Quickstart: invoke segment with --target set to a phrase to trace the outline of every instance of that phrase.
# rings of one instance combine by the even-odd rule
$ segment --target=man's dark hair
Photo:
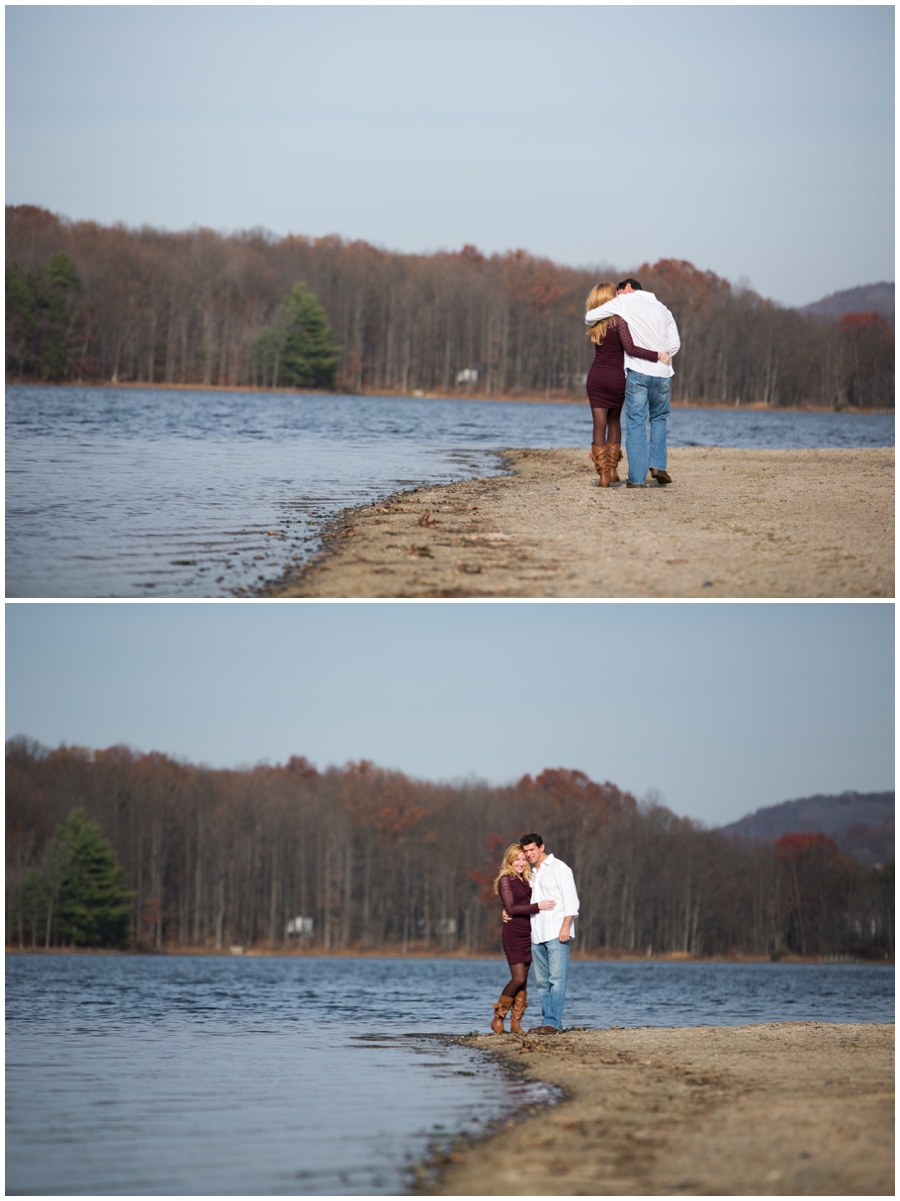
[[[539,834],[531,832],[522,836],[519,841],[521,846],[524,847],[533,843],[539,848],[544,845],[542,837]]]
[[[634,291],[638,291],[643,290],[640,282],[633,278],[627,278],[616,285],[617,289],[617,292],[622,292],[629,283]]]

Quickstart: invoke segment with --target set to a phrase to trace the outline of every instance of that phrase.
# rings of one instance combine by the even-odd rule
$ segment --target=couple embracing
[[[511,1033],[523,1033],[521,1021],[527,1006],[527,980],[532,961],[535,967],[535,980],[542,1009],[542,1024],[531,1029],[528,1033],[551,1034],[561,1030],[568,970],[569,944],[574,935],[573,923],[580,909],[572,871],[565,863],[546,853],[542,837],[532,831],[507,849],[493,889],[503,903],[502,945],[510,968],[511,978],[496,1003],[491,1028],[496,1033],[504,1033],[504,1018],[509,1012]]]
[[[595,355],[586,383],[593,419],[592,458],[603,488],[619,482],[617,465],[621,457],[621,413],[625,408],[628,467],[627,487],[645,487],[648,468],[657,485],[672,483],[667,467],[666,426],[670,408],[671,359],[680,348],[680,338],[672,313],[651,293],[645,291],[638,280],[630,278],[618,283],[597,284],[587,298],[585,318],[588,336],[595,345]]]

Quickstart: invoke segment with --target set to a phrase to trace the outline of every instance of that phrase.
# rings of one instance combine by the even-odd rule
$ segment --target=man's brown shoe
[[[656,469],[650,468],[650,474],[656,480],[659,485],[663,486],[672,482],[672,478],[666,470],[662,469]]]
[[[531,1034],[560,1033],[555,1027],[544,1025],[529,1030],[527,1034]]]

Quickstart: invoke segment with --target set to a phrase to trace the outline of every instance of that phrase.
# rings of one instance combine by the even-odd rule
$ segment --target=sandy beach
[[[671,486],[600,489],[586,449],[509,450],[503,458],[511,474],[413,491],[378,505],[345,512],[327,529],[324,552],[261,594],[288,597],[703,597],[890,597],[894,595],[894,449],[753,450],[694,447],[670,450]]]
[[[429,1190],[440,1195],[679,1195],[724,1194],[803,1195],[893,1195],[894,1025],[799,1022],[734,1027],[656,1028],[575,1031],[555,1036],[485,1035],[461,1040],[490,1051],[526,1078],[560,1085],[567,1099],[539,1109],[477,1141],[461,1141],[440,1160],[438,1180]]]

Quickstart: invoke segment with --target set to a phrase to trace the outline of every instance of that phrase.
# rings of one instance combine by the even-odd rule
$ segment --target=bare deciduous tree
[[[582,397],[593,348],[584,335],[583,301],[599,277],[617,277],[608,265],[593,272],[562,267],[519,250],[488,257],[469,245],[457,253],[399,254],[336,238],[272,237],[257,231],[226,236],[204,229],[176,233],[65,221],[31,205],[6,208],[7,260],[22,272],[46,266],[53,254],[65,250],[76,264],[81,284],[68,376],[72,380],[273,388],[284,378],[277,358],[256,353],[260,332],[274,328],[283,298],[302,282],[323,307],[341,349],[336,385],[344,391],[561,398]],[[674,401],[871,408],[893,407],[893,331],[880,319],[858,314],[823,323],[769,301],[683,261],[665,260],[635,269],[642,282],[672,309],[683,337],[673,385]],[[20,349],[11,342],[6,363],[11,377],[27,374]]]
[[[596,783],[579,771],[553,769],[501,789],[481,784],[435,785],[360,762],[320,773],[300,756],[281,766],[239,771],[211,770],[117,747],[93,752],[64,746],[52,752],[16,739],[7,746],[7,943],[24,947],[51,942],[52,873],[45,858],[57,828],[73,808],[82,807],[110,841],[134,891],[129,940],[134,947],[218,949],[232,945],[350,950],[482,951],[498,947],[500,914],[490,886],[504,848],[527,830],[541,831],[548,847],[573,867],[581,898],[578,945],[584,951],[662,952],[687,954],[776,953],[784,947],[803,953],[852,949],[869,954],[893,953],[892,874],[863,869],[822,836],[791,836],[774,845],[740,843],[674,814],[652,799],[641,804],[611,783]]]

